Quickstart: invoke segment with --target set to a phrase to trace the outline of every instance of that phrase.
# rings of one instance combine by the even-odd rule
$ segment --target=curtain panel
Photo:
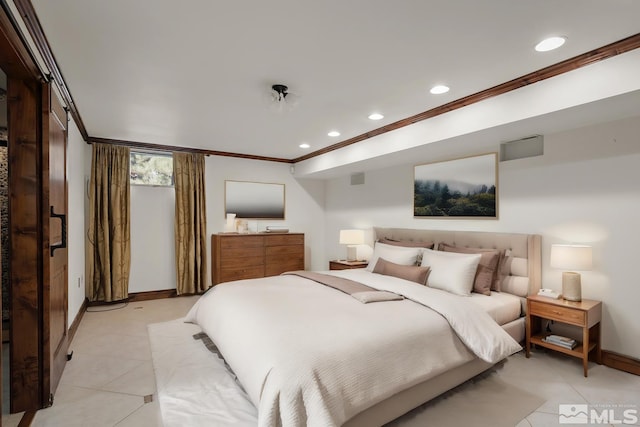
[[[175,189],[175,242],[176,264],[176,289],[178,295],[202,293],[207,289],[206,248],[205,166],[204,154],[174,152],[173,157]]]
[[[123,300],[128,297],[130,267],[130,192],[129,175],[130,151],[128,147],[106,144],[94,144],[92,150],[92,162],[89,195],[90,204],[88,234],[89,250],[87,254],[87,298],[91,301],[102,301],[107,302]]]

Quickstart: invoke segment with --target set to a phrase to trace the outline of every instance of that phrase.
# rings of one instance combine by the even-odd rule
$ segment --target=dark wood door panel
[[[55,393],[66,362],[68,346],[68,327],[67,323],[68,299],[68,253],[66,248],[67,190],[66,161],[67,137],[66,129],[67,125],[66,113],[62,105],[49,86],[47,86],[48,102],[43,102],[43,123],[48,122],[47,133],[43,132],[43,138],[48,138],[43,143],[43,164],[49,167],[44,172],[44,186],[49,207],[48,252],[45,243],[45,258],[48,262],[48,271],[44,268],[45,280],[45,309],[43,325],[49,339],[48,348],[48,357],[49,378],[44,379],[45,391],[50,397]]]

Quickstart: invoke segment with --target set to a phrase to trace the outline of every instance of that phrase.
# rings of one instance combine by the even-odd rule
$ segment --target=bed
[[[518,349],[511,342],[521,342],[524,336],[523,310],[525,297],[540,288],[540,237],[536,235],[496,233],[374,228],[375,241],[417,245],[431,243],[457,248],[496,250],[505,255],[501,257],[499,282],[500,292],[493,291],[464,298],[399,279],[367,271],[326,272],[334,277],[370,286],[376,296],[382,293],[402,296],[403,300],[363,304],[345,293],[296,275],[248,280],[219,285],[198,301],[186,319],[197,323],[216,344],[259,412],[259,426],[286,426],[319,425],[372,426],[386,423],[482,372]],[[464,316],[476,316],[462,322]]]

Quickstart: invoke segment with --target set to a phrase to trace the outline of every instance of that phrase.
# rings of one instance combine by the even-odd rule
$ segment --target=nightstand
[[[600,325],[602,309],[602,305],[600,301],[582,299],[580,302],[569,301],[561,299],[554,299],[536,295],[527,297],[526,336],[526,358],[530,356],[531,343],[582,359],[584,372],[584,376],[587,377],[589,353],[595,350],[595,361],[601,365],[601,329]],[[582,328],[582,341],[573,350],[542,341],[549,334],[541,330],[541,319],[550,320],[577,326]]]
[[[366,268],[368,264],[368,261],[357,261],[335,260],[331,260],[329,263],[329,270],[339,270]]]

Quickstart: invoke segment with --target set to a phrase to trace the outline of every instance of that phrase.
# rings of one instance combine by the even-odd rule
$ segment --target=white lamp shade
[[[551,267],[565,270],[592,270],[592,250],[591,246],[581,245],[565,245],[555,244],[551,246],[550,265]]]
[[[356,245],[364,244],[364,230],[352,229],[347,230],[340,230],[339,244]]]

